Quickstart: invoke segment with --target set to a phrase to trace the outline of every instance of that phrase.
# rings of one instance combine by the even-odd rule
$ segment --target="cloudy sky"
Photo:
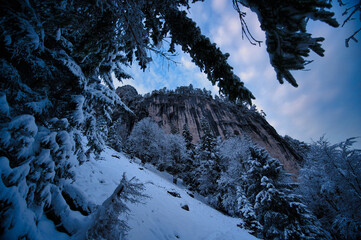
[[[197,22],[203,33],[219,46],[223,52],[230,53],[229,64],[233,66],[235,72],[256,97],[255,104],[267,114],[266,119],[281,135],[289,135],[294,138],[308,142],[319,139],[324,133],[327,139],[334,143],[341,141],[353,136],[361,136],[361,44],[352,42],[349,48],[345,48],[345,40],[358,26],[359,22],[355,21],[342,28],[335,29],[323,23],[317,22],[310,22],[308,29],[316,37],[322,36],[326,39],[323,44],[325,51],[325,57],[320,57],[313,53],[309,58],[315,61],[308,66],[307,71],[293,72],[300,87],[296,88],[287,83],[282,85],[278,83],[275,73],[270,64],[264,43],[261,47],[251,45],[247,40],[242,40],[241,31],[241,25],[237,13],[233,8],[231,0],[209,0],[205,2],[193,4],[188,12],[190,17]],[[173,58],[177,64],[152,54],[153,61],[145,72],[140,71],[136,64],[129,70],[134,79],[123,83],[133,85],[141,94],[165,87],[169,89],[174,89],[178,86],[193,84],[194,87],[205,88],[216,94],[218,90],[217,86],[212,86],[205,76],[192,62],[188,55],[178,51],[179,55]],[[247,11],[246,20],[252,33],[256,39],[264,41],[264,34],[260,28],[256,15]],[[339,23],[343,19],[340,13],[338,17]],[[361,138],[356,146],[361,148]]]

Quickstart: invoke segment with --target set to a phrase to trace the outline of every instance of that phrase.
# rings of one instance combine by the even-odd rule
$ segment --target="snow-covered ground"
[[[131,211],[128,221],[131,228],[128,237],[129,240],[167,240],[175,239],[196,240],[225,240],[240,239],[245,240],[256,239],[245,230],[236,226],[242,221],[240,219],[228,217],[189,195],[187,190],[170,182],[167,178],[167,174],[157,172],[150,166],[142,166],[123,155],[110,149],[106,149],[101,156],[102,160],[86,162],[78,168],[75,182],[73,184],[80,189],[82,189],[87,197],[96,204],[100,204],[111,195],[119,183],[123,173],[126,172],[127,178],[137,177],[140,182],[145,183],[145,194],[151,197],[143,200],[143,204],[128,204]],[[167,191],[179,193],[180,197],[174,197]],[[182,209],[183,205],[188,205],[189,211]]]

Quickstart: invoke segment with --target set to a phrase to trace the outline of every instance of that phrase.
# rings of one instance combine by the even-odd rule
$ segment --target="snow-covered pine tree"
[[[200,138],[200,142],[199,146],[200,154],[202,157],[202,159],[207,159],[211,160],[215,158],[215,154],[217,143],[216,137],[214,135],[212,131],[208,121],[206,118],[202,118],[200,122],[201,127],[201,131],[203,132],[202,136]]]
[[[193,138],[189,130],[188,124],[186,122],[183,126],[182,135],[185,142],[188,155],[188,160],[187,158],[184,171],[181,176],[181,177],[186,184],[190,186],[191,189],[196,189],[197,182],[196,181],[195,176],[197,176],[196,169],[200,166],[196,163],[198,163],[195,158],[195,146],[192,142]],[[190,94],[192,90],[193,92],[193,87],[185,87],[187,88],[177,90],[181,93],[184,93],[184,91],[189,91]]]
[[[170,135],[166,135],[165,147],[166,151],[166,157],[165,162],[166,166],[166,170],[173,175],[173,182],[177,184],[177,178],[179,177],[183,178],[184,172],[186,168],[186,163],[189,157],[186,147],[186,144],[184,140],[181,136],[172,134],[168,134]]]
[[[251,141],[244,137],[232,137],[222,142],[219,147],[219,156],[221,160],[221,168],[222,170],[220,178],[217,183],[218,187],[217,193],[220,194],[221,204],[221,209],[225,212],[232,216],[241,216],[240,211],[240,207],[243,207],[238,204],[239,193],[244,193],[239,189],[243,189],[244,176],[246,171],[245,164],[249,158],[249,149],[250,145],[252,145]]]
[[[189,130],[189,127],[187,123],[186,122],[183,126],[182,135],[185,141],[187,150],[188,150],[190,154],[191,153],[194,151],[194,144],[192,142],[193,138]]]
[[[179,133],[177,126],[173,123],[171,121],[170,125],[170,129],[171,127],[170,133],[174,135],[176,134],[180,134]]]
[[[123,125],[122,124],[122,119],[120,116],[117,120],[113,121],[111,126],[110,126],[107,142],[109,145],[111,147],[117,151],[121,152],[123,145],[123,141],[122,137],[124,134],[126,130],[125,130]]]
[[[314,214],[320,221],[325,229],[329,231],[334,239],[361,239],[361,183],[360,185],[361,173],[360,167],[361,161],[361,150],[351,148],[356,140],[352,138],[340,143],[332,145],[323,137],[320,140],[311,144],[310,149],[305,159],[305,163],[300,175],[300,183],[299,188],[300,192],[304,197],[307,204]]]
[[[217,188],[217,181],[220,176],[220,171],[219,158],[217,152],[217,141],[209,125],[208,121],[204,117],[201,120],[201,129],[203,133],[201,137],[199,145],[197,149],[195,158],[199,161],[199,166],[197,170],[198,174],[198,189],[200,193],[205,196],[209,196],[209,200],[215,200],[211,196],[212,194],[216,194]],[[215,202],[211,204],[215,206],[219,203]]]
[[[249,230],[251,234],[261,238],[262,236],[263,229],[262,225],[258,221],[256,213],[253,206],[249,201],[243,188],[244,187],[238,186],[237,187],[236,197],[237,201],[237,209],[239,214],[242,218],[242,223],[238,225],[239,227],[244,228]]]
[[[286,179],[285,173],[280,162],[276,159],[270,157],[266,150],[253,145],[250,149],[251,157],[248,162],[248,170],[244,179],[246,180],[245,189],[246,194],[249,201],[253,206],[256,216],[257,221],[262,225],[262,236],[266,239],[329,239],[328,233],[323,230],[317,220],[302,202],[302,198],[298,195],[294,193],[294,184]]]
[[[108,49],[103,49],[99,46],[102,58],[97,61],[84,61],[93,57],[96,53],[83,51],[76,46],[77,41],[84,37],[91,29],[96,20],[90,17],[95,15],[102,16],[99,6],[78,2],[30,1],[17,0],[13,1],[1,1],[0,6],[1,16],[0,27],[2,34],[0,48],[0,64],[1,118],[0,151],[2,156],[1,183],[1,202],[8,206],[1,211],[1,238],[12,239],[23,238],[38,239],[37,224],[44,214],[50,213],[65,222],[71,222],[71,216],[66,215],[58,203],[62,203],[63,209],[68,206],[62,197],[61,192],[65,179],[73,177],[73,168],[85,161],[87,153],[101,150],[106,126],[105,122],[110,116],[112,106],[122,103],[114,93],[108,76],[119,67],[103,69],[104,65],[124,62],[124,59],[114,60],[118,53]],[[78,226],[58,224],[58,228],[72,235]],[[83,135],[88,138],[88,147],[82,139]],[[96,110],[102,113],[102,117],[96,114]]]
[[[129,210],[126,204],[127,202],[132,203],[139,203],[142,198],[148,197],[141,193],[144,189],[144,185],[140,183],[134,178],[129,180],[126,177],[124,173],[120,183],[113,193],[109,198],[104,201],[102,205],[98,207],[97,211],[94,216],[91,224],[86,234],[86,239],[93,240],[111,240],[126,239],[127,234],[129,227],[127,224],[127,218],[129,214]]]
[[[1,201],[8,202],[9,206],[2,215],[3,237],[12,239],[22,235],[32,239],[36,239],[36,224],[42,216],[45,208],[51,205],[55,188],[61,188],[63,180],[72,176],[72,167],[77,165],[84,155],[81,147],[74,151],[77,132],[71,119],[76,117],[76,106],[73,102],[72,96],[77,96],[77,89],[69,90],[60,83],[49,85],[61,71],[68,71],[67,66],[62,65],[62,59],[57,59],[51,54],[56,54],[56,50],[48,49],[43,49],[43,43],[41,37],[42,32],[34,24],[37,16],[29,2],[18,2],[25,12],[22,14],[8,6],[3,11],[11,15],[13,21],[6,26],[7,34],[13,40],[7,45],[2,47],[1,79],[0,84],[3,98],[2,107],[6,114],[1,119],[1,128],[0,145],[3,163],[11,168],[7,173],[2,173],[2,191]],[[23,218],[12,218],[9,216],[17,216],[20,211],[27,211]],[[13,174],[21,169],[28,169],[23,172],[20,179]],[[81,83],[81,79],[69,83],[68,87]],[[65,83],[69,80],[69,75],[64,74],[63,78]],[[16,27],[20,27],[21,31],[14,31]],[[27,206],[29,210],[24,210]],[[19,208],[20,203],[23,207]]]

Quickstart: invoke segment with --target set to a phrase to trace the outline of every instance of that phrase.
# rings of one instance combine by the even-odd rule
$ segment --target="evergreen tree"
[[[170,125],[171,130],[170,133],[173,134],[179,134],[179,132],[177,126],[173,125],[175,124],[171,122]]]
[[[266,150],[254,146],[250,148],[250,158],[248,162],[248,170],[245,177],[246,181],[246,189],[247,197],[252,204],[257,217],[257,221],[262,225],[262,234],[264,238],[269,239],[329,239],[328,234],[320,227],[319,223],[303,203],[301,197],[295,194],[293,184],[285,179],[285,174],[279,161],[269,156]]]
[[[239,213],[239,214],[242,218],[243,222],[237,226],[247,229],[251,232],[250,233],[258,237],[262,237],[261,233],[263,232],[262,226],[259,222],[254,208],[246,196],[246,194],[243,189],[242,187],[237,187],[236,200],[237,198],[237,206]]]
[[[306,200],[307,204],[320,221],[325,229],[329,231],[334,239],[359,239],[361,236],[361,205],[361,186],[360,182],[361,176],[361,171],[359,167],[361,163],[361,150],[351,148],[356,140],[352,138],[340,143],[332,145],[322,137],[320,140],[312,144],[305,159],[305,163],[300,175],[300,181],[299,190]]]
[[[180,136],[178,135],[170,134],[166,136],[165,146],[166,152],[166,158],[165,162],[166,166],[166,170],[172,174],[173,176],[173,182],[177,184],[177,178],[179,177],[183,178],[185,169],[186,169],[186,163],[189,157],[184,139]]]
[[[193,138],[189,130],[188,124],[186,122],[183,126],[183,128],[182,135],[186,145],[186,149],[188,154],[188,159],[187,157],[185,168],[183,173],[182,174],[182,178],[186,184],[190,186],[191,189],[195,190],[197,185],[197,180],[196,182],[195,176],[197,176],[197,172],[196,170],[199,166],[195,156],[196,154],[195,150],[195,146],[192,142]],[[188,89],[192,89],[193,91],[193,88],[186,88]]]
[[[270,157],[266,150],[259,147],[253,143],[246,137],[234,137],[224,141],[219,147],[219,155],[222,160],[223,170],[218,181],[218,192],[220,193],[221,209],[231,215],[240,217],[244,220],[239,226],[248,229],[251,233],[260,238],[269,239],[326,239],[330,238],[329,234],[322,229],[318,221],[303,203],[304,201],[301,196],[296,194],[295,189],[296,184],[291,181],[278,160]]]
[[[198,174],[198,189],[202,195],[209,197],[209,200],[214,199],[209,195],[216,194],[217,186],[217,181],[220,176],[220,171],[219,158],[217,152],[217,143],[216,139],[211,130],[208,122],[204,117],[201,121],[201,129],[203,133],[201,137],[199,145],[197,151],[196,158],[199,162],[199,166],[197,170]],[[216,205],[218,203],[213,203]]]
[[[17,0],[13,1],[0,1],[0,27],[2,34],[0,46],[0,59],[1,123],[0,150],[3,164],[11,168],[1,174],[1,201],[10,204],[1,214],[2,224],[1,237],[12,239],[23,238],[36,239],[36,226],[46,210],[64,218],[71,217],[62,214],[62,210],[54,202],[65,202],[60,192],[65,178],[73,178],[73,168],[85,161],[92,153],[101,151],[107,129],[106,126],[113,106],[122,103],[115,94],[109,78],[111,73],[116,70],[114,57],[118,54],[104,48],[96,52],[87,52],[79,49],[85,45],[76,45],[92,28],[97,20],[89,17],[99,14],[99,20],[103,17],[98,6],[89,7],[84,3],[78,2],[30,1]],[[73,233],[77,226],[64,226],[69,235]],[[11,218],[18,215],[20,210],[26,212],[23,218]],[[88,139],[88,146],[84,145],[83,135]],[[18,171],[22,172],[21,177],[12,175]],[[110,65],[115,67],[103,68]]]
[[[187,123],[186,122],[183,126],[182,134],[183,138],[185,141],[187,150],[191,153],[195,152],[194,151],[194,144],[192,142],[193,138],[189,130],[189,127]]]
[[[109,145],[117,151],[121,151],[123,146],[123,141],[122,137],[124,134],[125,130],[122,124],[122,120],[120,116],[117,120],[113,121],[112,126],[110,127],[108,136],[107,141]]]
[[[247,169],[245,168],[245,164],[249,158],[249,148],[252,143],[244,137],[232,137],[222,142],[219,147],[219,156],[221,160],[221,168],[222,170],[220,178],[217,183],[218,185],[218,191],[221,196],[221,209],[226,212],[232,216],[240,217],[240,207],[244,208],[238,204],[238,200],[241,196],[238,194],[243,194],[243,185],[245,173]]]
[[[103,240],[104,239],[109,240],[126,239],[127,234],[129,227],[127,224],[126,218],[129,213],[129,209],[126,204],[127,202],[134,203],[139,203],[141,198],[148,197],[141,192],[144,190],[144,185],[136,181],[136,179],[127,180],[125,174],[123,174],[123,178],[121,179],[120,183],[111,196],[103,202],[103,203],[97,210],[90,228],[89,229],[86,234],[86,239],[99,240]]]
[[[267,50],[269,54],[271,63],[275,70],[280,83],[287,81],[294,86],[298,86],[296,81],[290,72],[292,70],[298,70],[303,69],[310,61],[303,59],[309,56],[310,50],[323,57],[324,50],[321,46],[321,42],[325,39],[321,37],[314,38],[306,29],[307,25],[309,19],[322,21],[334,27],[339,27],[339,23],[333,18],[334,14],[325,10],[332,7],[331,1],[325,0],[316,1],[312,0],[300,1],[286,1],[280,0],[266,1],[244,0],[232,0],[234,7],[239,14],[243,27],[243,31],[251,42],[257,42],[249,33],[248,29],[245,25],[245,14],[241,9],[243,6],[249,8],[257,14],[260,21],[261,29],[266,33],[266,42]]]
[[[216,138],[213,133],[210,126],[208,120],[207,122],[206,118],[202,118],[200,122],[201,128],[201,132],[202,130],[203,134],[200,139],[200,148],[203,159],[211,159],[215,157],[215,151],[217,144]]]

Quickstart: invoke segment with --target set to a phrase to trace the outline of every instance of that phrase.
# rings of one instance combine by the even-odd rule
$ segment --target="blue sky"
[[[323,135],[333,143],[341,141],[353,136],[361,136],[361,43],[351,42],[349,49],[345,47],[345,40],[358,26],[359,22],[354,21],[342,28],[335,29],[323,23],[317,22],[310,22],[308,29],[316,37],[322,36],[326,39],[323,44],[325,51],[325,58],[312,53],[309,58],[315,61],[308,66],[307,71],[295,71],[294,75],[300,87],[296,88],[287,83],[282,85],[278,83],[275,73],[269,62],[269,58],[264,44],[260,47],[251,45],[247,40],[242,40],[240,23],[237,13],[233,9],[231,0],[209,0],[205,2],[193,4],[188,15],[197,22],[203,33],[219,46],[223,52],[230,53],[229,64],[234,67],[234,71],[257,98],[254,103],[267,114],[266,118],[273,127],[282,135],[286,134],[303,141],[310,142],[318,139]],[[169,89],[191,84],[195,87],[204,88],[218,94],[218,88],[210,83],[205,76],[191,61],[189,56],[181,52],[178,47],[178,55],[172,59],[178,63],[177,65],[152,53],[153,60],[148,69],[143,73],[136,64],[129,70],[134,79],[122,83],[133,85],[141,94],[165,87]],[[246,21],[253,35],[258,39],[264,41],[264,34],[260,28],[256,15],[247,11]],[[339,23],[343,18],[339,13],[338,17]],[[361,148],[361,138],[356,146]],[[117,86],[123,85],[117,82]]]

